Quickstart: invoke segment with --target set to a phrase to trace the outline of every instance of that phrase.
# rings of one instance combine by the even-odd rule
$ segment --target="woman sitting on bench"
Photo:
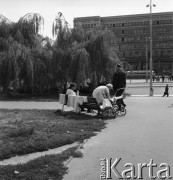
[[[108,99],[110,103],[110,92],[109,92],[112,88],[113,90],[113,85],[112,84],[108,84],[105,86],[101,85],[103,86],[98,86],[93,92],[93,94],[92,94],[94,98],[96,98],[97,101],[99,105],[102,105],[104,100],[107,99]],[[111,103],[110,104],[111,106]]]
[[[75,89],[76,91],[76,84],[75,83],[71,83],[66,92],[66,95],[76,96]]]

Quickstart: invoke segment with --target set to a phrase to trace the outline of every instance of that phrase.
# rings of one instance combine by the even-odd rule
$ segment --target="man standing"
[[[124,89],[120,90],[117,89],[124,88],[126,87],[126,74],[122,69],[120,64],[117,64],[115,73],[114,73],[112,82],[114,91],[116,94],[116,96],[121,96],[124,91]],[[124,107],[126,106],[123,100],[123,98],[121,102]]]

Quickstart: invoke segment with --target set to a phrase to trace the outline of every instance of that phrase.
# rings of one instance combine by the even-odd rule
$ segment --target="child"
[[[168,89],[169,90],[168,84],[166,84],[165,91],[163,95],[163,98],[166,94],[168,98],[169,95]]]

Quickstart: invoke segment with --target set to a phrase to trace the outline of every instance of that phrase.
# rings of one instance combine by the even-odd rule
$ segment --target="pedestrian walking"
[[[163,98],[166,94],[168,98],[169,94],[169,89],[168,84],[166,84],[165,89],[163,96]]]

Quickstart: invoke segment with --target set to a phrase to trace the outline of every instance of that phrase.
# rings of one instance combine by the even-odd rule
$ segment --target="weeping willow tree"
[[[87,31],[82,29],[78,27],[71,30],[68,25],[62,13],[58,13],[58,15],[55,20],[53,24],[53,35],[56,35],[56,42],[54,48],[54,56],[53,58],[56,65],[57,69],[56,73],[57,79],[67,81],[72,81],[76,82],[79,86],[85,85],[86,80],[89,79],[91,80],[93,87],[97,86],[100,81],[110,82],[115,69],[116,65],[119,61],[118,55],[117,40],[113,32],[107,30],[103,30],[99,27],[100,28],[91,29]]]
[[[102,30],[99,28],[97,28],[92,30],[88,31],[86,35],[88,39],[86,42],[85,47],[90,57],[90,59],[91,77],[90,78],[93,84],[93,87],[98,85],[101,81],[105,81],[105,83],[111,82],[111,79],[115,70],[116,65],[119,61],[118,55],[117,40],[115,36],[112,31],[106,30]]]
[[[74,43],[72,45],[78,46],[79,49],[83,48],[87,51],[86,58],[88,55],[88,66],[86,66],[88,69],[89,73],[89,77],[87,77],[91,80],[93,87],[93,88],[98,85],[100,81],[110,82],[114,72],[116,64],[120,62],[119,58],[118,57],[118,51],[117,40],[113,32],[108,30],[102,30],[102,28],[101,27],[97,27],[93,29],[85,30],[79,25],[74,28],[71,34],[71,39]],[[85,64],[85,60],[83,63]],[[83,56],[82,59],[84,59]],[[83,69],[80,70],[83,71]]]
[[[49,63],[50,59],[52,58],[51,47],[50,43],[46,40],[43,46],[43,37],[39,34],[44,24],[44,19],[38,14],[33,14],[29,13],[19,19],[18,23],[5,23],[9,21],[2,21],[0,24],[0,85],[5,93],[10,85],[14,90],[22,88],[28,92],[41,92],[50,87],[51,71]]]
[[[3,23],[8,24],[12,24],[12,21],[7,18],[4,16],[0,14],[0,24]]]
[[[1,89],[6,90],[10,81],[10,79],[12,79],[14,75],[14,66],[11,59],[11,55],[9,51],[8,53],[11,44],[10,31],[11,33],[12,26],[10,22],[5,16],[1,15],[0,16],[0,83]]]
[[[74,57],[71,62],[70,68],[69,77],[71,77],[71,81],[73,81],[77,83],[78,87],[82,87],[86,85],[86,81],[90,76],[90,71],[91,73],[89,64],[90,62],[90,58],[88,53],[85,48],[79,48],[79,50],[78,48]]]
[[[68,42],[69,42],[70,37],[71,33],[71,29],[70,25],[65,19],[65,18],[61,12],[58,12],[58,14],[56,16],[52,26],[52,34],[55,38],[56,36],[56,44],[58,47],[59,48],[67,48],[69,44]]]
[[[70,81],[69,73],[70,69],[70,65],[72,60],[72,57],[69,49],[70,49],[69,37],[71,33],[71,29],[70,26],[65,19],[62,13],[60,11],[56,16],[52,26],[52,35],[57,38],[56,39],[53,48],[52,66],[52,72],[54,79],[54,83],[59,85],[61,86],[69,81]]]
[[[31,62],[31,58],[28,58],[31,56],[30,49],[26,48],[26,47],[15,40],[11,35],[12,35],[9,30],[9,37],[7,38],[2,38],[2,36],[0,37],[0,41],[4,43],[0,43],[1,44],[0,51],[0,84],[3,89],[4,92],[6,92],[8,87],[10,86],[12,88],[16,91],[17,88],[19,88],[21,80],[22,82],[24,79],[26,84],[27,83],[32,84],[32,77],[33,63]],[[23,74],[23,70],[27,71],[26,72],[26,76],[22,75],[21,77],[21,74]],[[30,79],[29,83],[25,81],[27,80]],[[0,26],[0,30],[1,28],[3,26]],[[26,77],[27,77],[26,80],[25,78]]]
[[[20,32],[22,33],[23,37],[25,40],[25,45],[31,46],[31,48],[35,48],[37,45],[38,39],[40,35],[39,35],[42,31],[44,27],[44,19],[40,14],[36,13],[28,13],[19,19],[18,23],[16,25],[16,29],[21,31]]]
[[[52,47],[50,39],[47,37],[43,38],[40,34],[44,27],[44,20],[42,16],[40,14],[36,13],[29,13],[24,16],[20,18],[18,23],[17,25],[17,29],[20,29],[24,38],[26,46],[30,47],[31,51],[30,62],[31,65],[32,63],[31,75],[32,73],[32,80],[31,82],[32,92],[37,93],[42,93],[45,91],[49,91],[52,86],[54,86],[54,82],[53,84],[54,79],[52,71],[53,67],[54,68],[51,63],[52,61]]]

